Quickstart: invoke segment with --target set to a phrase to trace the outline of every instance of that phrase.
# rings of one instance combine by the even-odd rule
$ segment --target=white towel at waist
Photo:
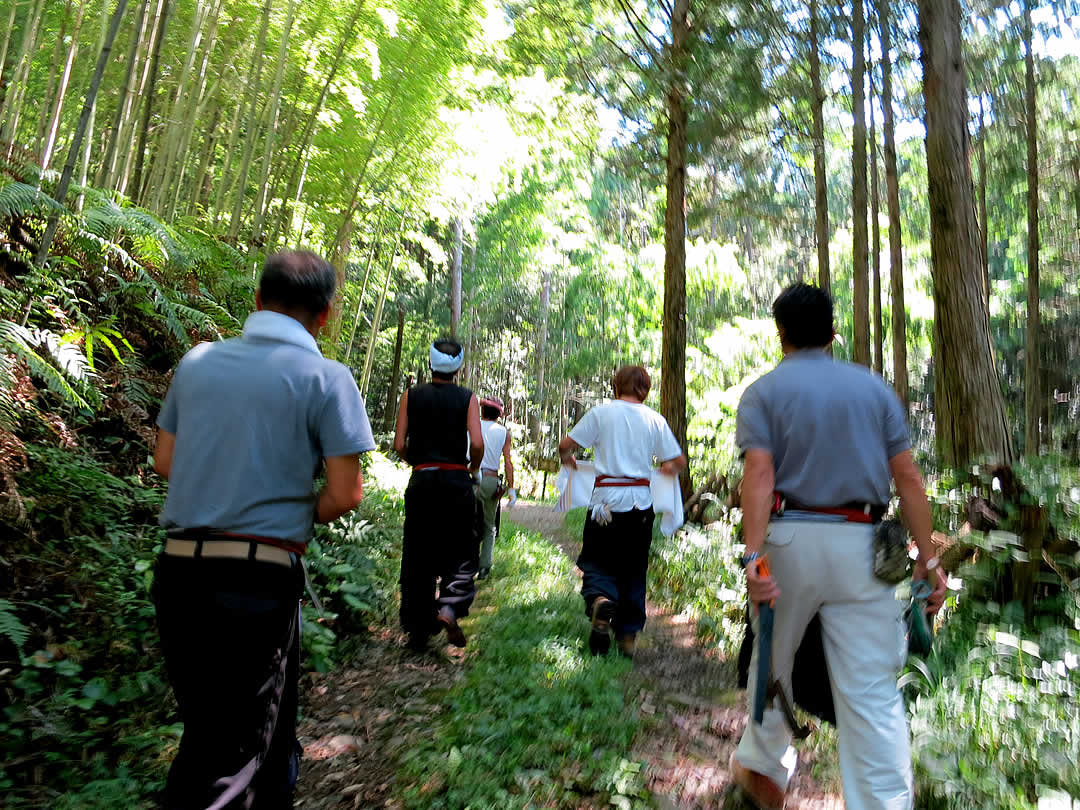
[[[661,514],[661,530],[665,535],[670,536],[683,525],[684,519],[681,491],[678,478],[662,474],[657,470],[653,470],[650,479],[650,489],[654,511]],[[577,507],[589,507],[591,500],[597,471],[591,462],[578,462],[576,471],[563,465],[555,483],[561,495],[556,505],[556,512],[565,512]]]

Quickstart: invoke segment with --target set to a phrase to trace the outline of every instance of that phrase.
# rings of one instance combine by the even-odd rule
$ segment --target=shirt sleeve
[[[569,431],[569,437],[580,446],[584,448],[592,448],[597,440],[599,427],[597,413],[597,409],[593,408]]]
[[[179,373],[175,372],[164,401],[157,418],[157,424],[162,430],[175,435],[178,429],[178,395],[177,390],[179,386]]]
[[[653,455],[661,462],[665,462],[681,456],[683,452],[669,424],[661,416],[662,422],[662,428],[657,434]]]
[[[773,452],[768,415],[764,400],[755,385],[751,385],[743,394],[739,403],[736,420],[736,444],[742,456],[751,449],[759,449]]]
[[[363,400],[348,368],[339,367],[331,377],[318,427],[320,444],[324,457],[337,457],[372,451],[376,447]]]
[[[890,388],[886,388],[885,394],[886,402],[885,419],[884,423],[887,457],[890,459],[911,448],[910,432],[904,407],[898,395]]]

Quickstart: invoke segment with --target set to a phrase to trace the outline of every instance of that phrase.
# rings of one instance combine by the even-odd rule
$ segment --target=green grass
[[[442,697],[446,709],[427,742],[404,757],[400,793],[409,808],[490,808],[635,806],[643,796],[641,765],[630,760],[629,752],[640,721],[636,709],[624,699],[623,683],[631,664],[614,656],[591,658],[586,643],[588,625],[570,561],[545,539],[506,522],[497,547],[492,578],[480,584],[480,596],[464,626],[470,638],[468,663],[463,676]]]

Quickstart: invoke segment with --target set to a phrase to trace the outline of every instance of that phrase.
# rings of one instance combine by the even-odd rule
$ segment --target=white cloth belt
[[[661,514],[661,532],[667,536],[674,534],[684,523],[682,496],[678,478],[662,474],[657,470],[653,470],[650,477],[650,491],[654,511]],[[563,465],[556,481],[560,496],[555,508],[556,512],[567,512],[574,508],[590,506],[597,472],[594,464],[587,462],[578,462],[576,471]],[[611,510],[609,505],[602,502],[592,506],[592,518],[603,526],[611,520]]]
[[[203,540],[200,558],[250,559],[253,542],[244,540]],[[292,566],[292,554],[284,549],[262,543],[255,543],[255,561],[270,562],[288,566]],[[168,555],[195,558],[199,541],[170,538],[165,541],[164,552]]]

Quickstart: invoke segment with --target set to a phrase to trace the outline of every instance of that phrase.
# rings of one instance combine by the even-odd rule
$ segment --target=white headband
[[[431,369],[436,372],[443,374],[450,374],[459,370],[463,362],[464,356],[464,349],[462,348],[456,356],[452,356],[439,351],[433,343],[429,351],[429,360]]]

